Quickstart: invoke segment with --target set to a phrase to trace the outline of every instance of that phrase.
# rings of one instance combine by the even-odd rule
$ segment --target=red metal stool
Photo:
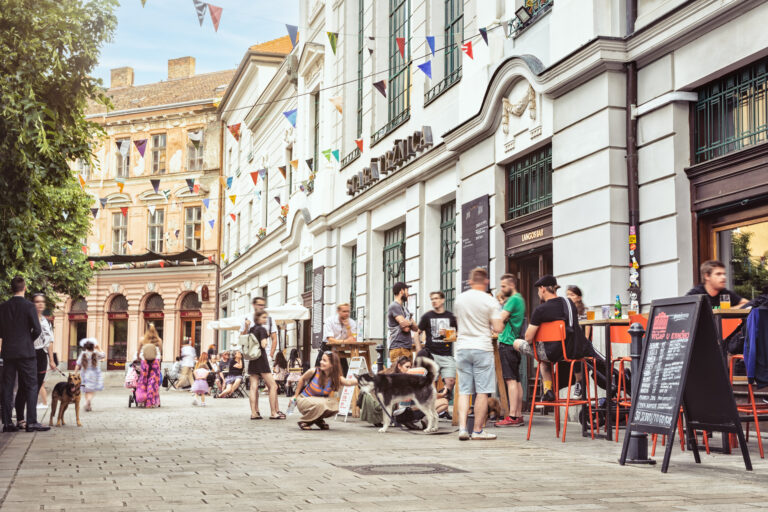
[[[755,427],[758,445],[761,458],[764,458],[764,451],[760,431],[758,414],[768,414],[768,404],[757,404],[755,400],[753,385],[747,380],[749,400],[749,404],[737,404],[737,411],[740,413],[748,413],[752,414]],[[730,381],[733,387],[733,364],[735,360],[743,360],[743,355],[732,355],[730,359],[729,367]],[[749,436],[749,423],[747,423],[746,439],[748,442]]]

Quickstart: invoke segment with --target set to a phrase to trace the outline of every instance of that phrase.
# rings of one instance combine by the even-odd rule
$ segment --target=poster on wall
[[[321,347],[322,341],[323,327],[324,279],[324,267],[322,266],[317,268],[313,269],[312,298],[312,320],[312,348],[317,349]]]
[[[461,208],[462,232],[461,273],[462,284],[461,288],[464,292],[468,287],[469,272],[476,267],[489,268],[489,195],[486,194],[463,204]]]

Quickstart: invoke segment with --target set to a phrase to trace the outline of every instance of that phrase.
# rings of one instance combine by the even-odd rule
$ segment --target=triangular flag
[[[298,31],[298,27],[294,25],[290,25],[286,24],[286,28],[290,38],[292,46],[292,48],[296,46],[297,42]]]
[[[186,179],[186,182],[188,187],[190,191],[190,193],[192,193],[194,188],[195,180],[196,179],[192,178],[190,179]]]
[[[113,264],[113,262],[108,262],[108,265],[110,269],[112,268]]]
[[[505,37],[509,37],[509,22],[505,20],[506,21],[502,21],[501,23]]]
[[[121,207],[122,216],[127,217],[128,211],[128,207]]]
[[[208,259],[212,264],[213,262],[213,255],[212,255],[208,257]]]
[[[171,190],[169,189],[164,189],[162,192],[165,197],[166,201],[167,200],[169,199],[171,194]]]
[[[203,204],[207,210],[210,206],[210,199],[206,198],[202,200]]]
[[[62,211],[62,215],[65,221],[68,219],[68,212],[64,211],[63,213]]]
[[[287,179],[287,170],[286,166],[279,166],[278,169],[284,179]]]
[[[427,43],[430,48],[432,56],[434,57],[435,53],[435,36],[426,36]]]
[[[234,213],[230,213],[230,217],[231,217],[233,222],[235,222],[237,219],[236,215]]]
[[[223,8],[216,6],[212,4],[208,3],[208,10],[216,32],[217,32],[222,14]]]
[[[121,141],[116,141],[116,144],[119,152],[122,156],[123,158],[127,157],[129,153],[130,143],[131,142],[123,140]]]
[[[211,229],[213,229],[214,228],[215,220],[213,219],[208,221],[209,224]]]
[[[291,166],[295,169],[298,169],[298,162],[299,164],[298,158],[297,160],[293,160],[289,162]]]
[[[238,124],[230,125],[229,124],[228,129],[237,142],[238,140],[239,142],[240,134],[240,129],[241,123],[236,123]]]
[[[199,193],[200,185],[197,183],[195,183],[193,187],[193,188],[192,192],[196,194]]]
[[[200,26],[202,27],[204,20],[207,7],[207,4],[199,0],[193,0],[193,1],[199,21]]]
[[[160,260],[159,263],[161,268],[165,268],[164,267],[165,262],[162,260]]]
[[[143,8],[145,5],[147,0],[141,0],[142,6]]]
[[[228,177],[226,180],[226,185],[227,189],[231,189],[233,180],[233,177]]]
[[[338,34],[337,32],[327,32],[327,33],[332,50],[334,55],[336,54],[336,48],[337,44]]]
[[[396,40],[398,48],[402,58],[404,59],[405,57],[404,52],[405,54],[405,38],[401,37],[397,37]]]
[[[97,208],[90,208],[91,212],[95,220],[96,216],[97,217],[99,209]]]
[[[338,97],[333,97],[328,100],[336,107],[336,108],[340,114],[343,113],[343,97],[341,96],[336,96]]]
[[[159,193],[159,189],[160,181],[159,179],[151,179],[150,181],[155,193]]]
[[[66,254],[67,250],[67,248],[65,247],[62,248],[62,253],[65,254]]]
[[[314,170],[313,166],[314,162],[314,158],[310,158],[306,160],[306,163],[311,172]]]
[[[220,185],[223,187],[227,186],[227,181],[225,177],[221,176],[219,178]]]
[[[126,244],[131,248],[132,248],[133,241],[131,240],[127,241],[126,240]]]
[[[104,247],[106,246],[102,243],[100,244],[99,245],[100,253],[104,251]]]
[[[383,79],[379,81],[372,84],[385,98],[387,97],[386,90],[386,84],[387,86],[386,80]]]
[[[462,45],[462,49],[470,59],[473,59],[472,44],[471,40]]]
[[[151,216],[154,216],[156,210],[156,206],[154,205],[149,205],[148,208],[148,210]]]
[[[283,112],[284,115],[294,128],[296,127],[297,109],[293,109],[288,111]]]
[[[223,261],[225,258],[225,254],[223,253],[221,253],[220,256]]]
[[[51,256],[51,260],[53,265],[55,265],[57,261],[57,257],[55,256]]]
[[[178,229],[174,231],[174,235],[176,239],[177,238],[179,237],[180,229],[179,231]]]
[[[278,195],[276,196],[274,196],[274,198],[278,204],[281,204],[280,200],[280,196]]]
[[[331,160],[331,150],[329,149],[325,150],[324,149],[321,153],[325,156],[329,163]]]
[[[303,181],[300,185],[299,187],[300,191],[304,192],[305,190],[306,181]]]
[[[237,195],[235,194],[231,195],[230,194],[229,199],[232,201],[233,205],[237,202],[236,201]]]
[[[136,147],[141,156],[144,157],[145,152],[147,143],[147,139],[141,139],[139,140],[134,140],[134,144]]]
[[[359,139],[355,139],[355,142],[361,153],[363,152],[363,139],[361,138]]]
[[[375,37],[368,36],[368,40],[367,47],[369,52],[369,56],[372,56],[374,52],[375,48]]]
[[[84,255],[87,255],[88,251],[88,247],[86,245],[82,245],[81,248]]]
[[[257,190],[256,192],[256,196],[259,200],[261,199],[261,195],[262,191],[261,190]]]
[[[250,173],[250,175],[252,178],[253,182],[255,186],[257,185],[258,181],[259,174],[258,171],[254,171]]]
[[[431,60],[430,60],[418,65],[418,68],[424,72],[429,78],[430,80],[432,79]]]
[[[332,151],[332,154],[337,161],[338,163],[340,160],[340,151],[337,149]]]
[[[94,267],[94,261],[89,261],[89,263],[92,270]]]
[[[117,178],[116,181],[117,186],[120,193],[122,193],[124,188],[125,183],[125,179],[123,178]]]
[[[193,258],[193,263],[196,267],[197,262],[197,258]]]
[[[264,180],[266,177],[267,173],[267,169],[265,168],[263,169],[261,169],[258,171],[261,179]]]
[[[100,198],[99,200],[103,209],[106,205],[108,200],[107,198]]]
[[[484,28],[479,28],[479,31],[486,45],[488,45],[488,40],[487,29],[483,27]]]
[[[202,128],[197,130],[187,132],[187,136],[189,140],[193,145],[195,149],[199,149],[199,147],[202,141],[203,136],[203,132]]]
[[[82,174],[79,174],[78,177],[81,187],[82,188],[84,189],[86,184],[86,182]]]

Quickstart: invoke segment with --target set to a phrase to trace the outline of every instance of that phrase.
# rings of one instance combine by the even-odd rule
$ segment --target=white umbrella
[[[304,306],[297,304],[284,304],[286,305],[265,308],[265,310],[272,318],[275,322],[282,322],[304,320],[310,320],[310,315],[309,310]]]

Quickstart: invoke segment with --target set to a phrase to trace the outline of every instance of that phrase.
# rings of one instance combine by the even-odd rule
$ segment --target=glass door
[[[109,321],[109,340],[107,358],[107,370],[120,370],[125,368],[126,357],[127,353],[127,329],[128,323],[127,319],[117,319]]]
[[[185,345],[192,341],[195,347],[196,352],[199,356],[201,353],[201,319],[197,318],[192,319],[185,319],[182,323],[182,345]]]
[[[79,341],[87,336],[87,321],[70,321],[70,332],[67,357],[67,370],[74,370],[76,365],[77,359],[79,355]]]
[[[714,243],[714,258],[719,260],[726,266],[727,274],[727,287],[746,299],[751,300],[762,293],[763,288],[768,284],[768,218],[764,217],[739,223],[715,228],[713,233]]]

